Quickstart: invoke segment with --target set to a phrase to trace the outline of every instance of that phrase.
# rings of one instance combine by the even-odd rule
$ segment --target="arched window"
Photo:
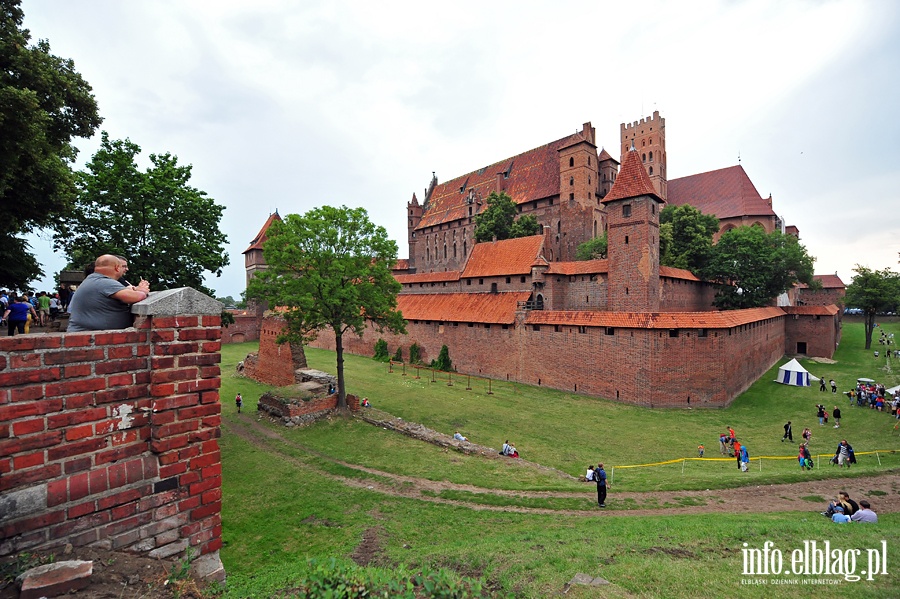
[[[464,240],[463,243],[463,256],[466,257],[467,255],[467,240]]]
[[[430,248],[426,248],[426,262],[430,262]]]
[[[558,233],[561,233],[561,221],[558,221],[557,226]]]
[[[452,248],[453,246],[453,258],[456,259],[457,257],[457,246],[456,242],[454,242]]]
[[[538,294],[535,301],[535,309],[538,310],[543,310],[544,308],[544,299],[542,294]]]
[[[569,162],[569,166],[572,167],[574,166],[574,158],[572,157],[570,157]]]
[[[649,153],[649,161],[652,162],[653,162],[653,154],[651,150]]]
[[[447,247],[446,243],[444,243],[443,248],[443,255],[444,259],[446,259],[448,254],[447,253]]]
[[[570,177],[570,183],[569,181],[570,186],[573,186],[574,184],[574,177]]]
[[[598,228],[597,223],[596,219],[593,223],[593,237],[597,237],[597,230]]]
[[[642,154],[642,162],[646,162],[646,154]]]
[[[649,167],[649,175],[653,176],[653,167],[651,167],[653,166]]]

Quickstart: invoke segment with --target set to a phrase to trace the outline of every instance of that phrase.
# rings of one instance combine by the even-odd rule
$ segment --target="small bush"
[[[420,346],[416,343],[412,343],[409,349],[409,363],[413,365],[419,364],[421,362],[420,351]]]
[[[431,367],[441,371],[449,371],[453,370],[452,363],[449,356],[449,350],[447,345],[443,345],[440,351],[437,359],[432,361]]]
[[[374,354],[373,359],[377,361],[387,362],[389,358],[387,342],[383,338],[379,338],[375,344],[374,349]]]
[[[397,350],[394,355],[392,359],[393,361],[398,362],[403,362],[402,346],[398,346]]]

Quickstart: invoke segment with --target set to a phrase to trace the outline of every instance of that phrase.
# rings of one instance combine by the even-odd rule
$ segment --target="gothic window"
[[[646,154],[642,154],[642,162],[646,162]]]
[[[430,260],[430,248],[426,248],[426,262],[429,262]]]
[[[570,177],[570,183],[569,181],[570,186],[573,186],[574,184],[574,177]]]
[[[447,247],[446,242],[443,246],[443,256],[445,260],[447,257]]]
[[[593,223],[593,237],[597,237],[597,222],[596,219]]]
[[[456,259],[457,257],[457,245],[454,241],[453,246],[453,258]]]
[[[561,221],[558,221],[557,226],[558,233],[561,233]]]
[[[649,175],[653,176],[653,167],[651,167],[653,166],[649,167]]]
[[[644,140],[642,140],[642,146],[643,148],[646,144],[646,141]]]
[[[651,150],[649,153],[649,161],[652,162],[653,162],[653,154]]]
[[[538,294],[536,300],[536,304],[535,308],[538,310],[543,310],[544,308],[544,298],[542,294]]]
[[[570,157],[569,162],[569,166],[572,167],[574,166],[574,158],[572,157]]]

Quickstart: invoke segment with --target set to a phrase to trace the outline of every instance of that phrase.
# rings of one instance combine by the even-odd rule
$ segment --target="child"
[[[703,456],[704,458],[704,452],[705,450],[703,445],[702,444],[698,446],[698,457],[702,458]]]
[[[238,413],[241,413],[242,403],[242,397],[240,393],[239,392],[236,396],[235,401]]]

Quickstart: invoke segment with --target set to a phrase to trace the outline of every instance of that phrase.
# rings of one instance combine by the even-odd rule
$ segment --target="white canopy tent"
[[[810,386],[811,382],[820,380],[811,374],[795,359],[791,360],[779,368],[778,378],[775,381],[783,384],[797,386]]]
[[[900,389],[900,385],[885,390],[886,397],[891,396]]]

